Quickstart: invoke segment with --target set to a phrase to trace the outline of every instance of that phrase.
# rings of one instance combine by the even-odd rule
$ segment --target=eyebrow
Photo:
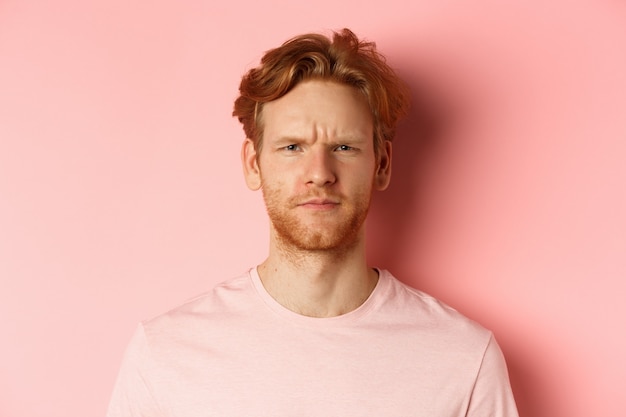
[[[329,143],[337,145],[349,143],[364,143],[371,139],[364,134],[358,134],[352,135],[352,134],[335,138]],[[298,136],[282,136],[272,141],[277,144],[288,143],[298,143],[307,142],[311,140],[310,138]]]

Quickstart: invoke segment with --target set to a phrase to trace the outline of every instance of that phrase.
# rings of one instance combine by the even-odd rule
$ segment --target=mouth
[[[313,198],[304,201],[297,204],[298,207],[300,207],[317,210],[327,210],[332,209],[340,205],[339,200],[327,198]]]

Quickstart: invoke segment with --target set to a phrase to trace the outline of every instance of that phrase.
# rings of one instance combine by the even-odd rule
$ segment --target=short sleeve
[[[486,348],[473,390],[468,410],[467,417],[518,417],[518,413],[510,385],[507,367],[502,353],[496,341],[492,335]]]
[[[126,350],[118,376],[115,384],[106,417],[158,417],[162,415],[155,400],[149,378],[150,362],[150,354],[143,326],[139,325]]]

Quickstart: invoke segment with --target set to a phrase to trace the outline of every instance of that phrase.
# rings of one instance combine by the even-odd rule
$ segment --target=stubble
[[[330,195],[321,191],[287,199],[281,199],[280,192],[264,185],[262,189],[269,218],[276,233],[277,243],[284,252],[298,253],[309,252],[342,254],[355,245],[359,239],[359,234],[367,216],[371,194],[365,191],[356,195],[351,202],[342,196]],[[335,212],[308,213],[309,220],[313,219],[311,224],[307,224],[299,211],[298,204],[311,198],[330,198],[339,201],[339,206]]]

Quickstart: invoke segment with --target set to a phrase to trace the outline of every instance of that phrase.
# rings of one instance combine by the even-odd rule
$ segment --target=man
[[[364,224],[373,191],[387,188],[391,171],[391,144],[397,120],[407,112],[407,90],[370,43],[360,41],[346,28],[329,39],[320,35],[302,35],[265,54],[260,65],[244,75],[233,114],[242,122],[247,137],[242,146],[242,165],[248,187],[262,190],[271,222],[269,255],[262,264],[171,311],[141,325],[128,348],[109,409],[109,417],[144,416],[204,417],[209,416],[399,416],[444,417],[479,416],[508,417],[517,416],[503,357],[491,333],[436,300],[397,281],[389,272],[366,266]]]

